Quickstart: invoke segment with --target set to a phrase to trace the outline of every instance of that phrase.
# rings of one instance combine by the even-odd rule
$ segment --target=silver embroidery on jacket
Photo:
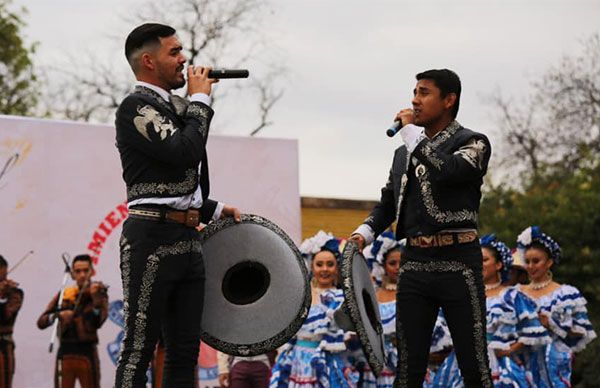
[[[447,141],[450,137],[454,135],[461,126],[455,119],[453,122],[452,122],[432,140],[428,142],[422,147],[421,152],[426,158],[436,169],[441,170],[443,164],[443,160],[437,157],[435,150],[442,144]]]
[[[149,96],[155,99],[157,103],[167,110],[172,111],[173,111],[173,107],[159,94],[153,90],[149,88],[139,85],[138,84],[135,88],[135,93],[139,93],[144,95]]]
[[[122,385],[123,388],[128,388],[133,386],[133,378],[138,368],[143,367],[140,363],[146,339],[147,312],[153,287],[160,262],[160,260],[166,256],[182,254],[201,251],[201,242],[194,240],[190,241],[181,241],[169,246],[161,246],[157,248],[155,252],[146,259],[146,266],[143,272],[139,295],[137,301],[137,309],[134,319],[132,352],[129,354],[129,358],[125,361]]]
[[[152,141],[148,133],[149,128],[148,124],[152,124],[150,127],[158,134],[161,140],[164,140],[168,137],[173,135],[177,130],[177,129],[169,119],[161,115],[155,108],[150,105],[145,105],[137,108],[138,115],[133,120],[135,126],[138,131],[143,136],[149,141]]]
[[[175,113],[179,116],[183,116],[186,112],[189,105],[189,101],[185,98],[175,95],[170,95],[170,101],[174,108],[175,109]]]
[[[198,104],[190,104],[187,109],[187,114],[199,118],[207,120],[210,116],[210,112],[208,108],[205,107]]]
[[[152,194],[156,194],[161,195],[165,193],[174,196],[188,193],[197,187],[196,172],[198,170],[192,169],[187,169],[185,172],[185,178],[183,182],[165,183],[138,183],[133,185],[127,190],[128,198],[132,198],[143,195]]]
[[[431,184],[429,177],[429,171],[425,170],[422,175],[417,176],[420,184],[421,192],[424,205],[428,214],[438,222],[443,223],[456,222],[471,221],[476,223],[478,218],[477,212],[464,209],[456,211],[441,211],[435,202],[432,191]]]
[[[482,140],[473,138],[464,146],[460,148],[454,154],[460,156],[470,164],[474,168],[481,170],[484,169],[482,165],[484,157],[487,147],[486,143]]]
[[[408,179],[407,171],[408,171],[410,167],[411,153],[407,150],[405,171],[401,178],[401,182],[399,194],[397,203],[396,214],[396,221],[400,221],[400,215],[405,192]]]
[[[208,134],[208,120],[210,116],[210,112],[208,108],[205,107],[198,104],[190,104],[187,109],[187,115],[194,117],[200,121],[200,125],[198,129],[203,137],[206,138]]]
[[[439,261],[421,262],[409,261],[402,265],[398,274],[398,285],[399,285],[403,274],[407,272],[460,272],[463,276],[468,289],[474,325],[473,330],[473,336],[475,348],[475,353],[481,377],[481,382],[483,387],[494,387],[490,378],[487,356],[487,347],[485,339],[484,323],[481,308],[481,304],[473,270],[463,263],[454,261]],[[397,313],[396,326],[398,341],[398,371],[394,385],[396,387],[408,387],[408,354],[405,335],[399,317],[401,313],[398,309]]]

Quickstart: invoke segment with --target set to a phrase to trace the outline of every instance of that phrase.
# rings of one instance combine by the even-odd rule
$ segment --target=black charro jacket
[[[192,194],[200,184],[203,197],[202,222],[208,223],[215,211],[218,202],[208,199],[210,187],[209,183],[206,147],[210,124],[214,111],[208,106],[199,102],[189,102],[179,99],[176,107],[149,88],[137,86],[134,92],[126,97],[120,105],[116,114],[116,144],[120,154],[123,171],[123,178],[126,184],[128,202],[141,198],[156,197],[174,197]],[[197,166],[201,163],[201,171],[199,175]]]
[[[463,127],[455,120],[432,139],[423,139],[411,154],[404,145],[396,149],[387,184],[381,189],[381,199],[364,222],[370,226],[376,237],[396,221],[396,235],[398,239],[409,237],[403,229],[401,212],[417,212],[420,233],[426,235],[434,234],[443,230],[462,229],[476,229],[481,195],[481,187],[491,154],[491,146],[486,136]],[[417,190],[412,194],[418,198],[412,198],[411,203],[416,204],[417,209],[404,206],[409,170],[413,175],[410,179],[416,179]],[[415,168],[409,169],[411,159]]]

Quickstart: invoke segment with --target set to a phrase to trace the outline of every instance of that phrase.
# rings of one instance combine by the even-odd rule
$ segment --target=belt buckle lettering
[[[454,243],[453,237],[452,234],[441,234],[439,237],[440,242],[440,246],[446,246],[453,245]]]
[[[434,236],[418,236],[418,246],[423,248],[435,246]]]
[[[459,233],[458,235],[458,239],[459,243],[466,243],[471,242],[475,240],[477,236],[475,232],[467,232],[463,233]]]

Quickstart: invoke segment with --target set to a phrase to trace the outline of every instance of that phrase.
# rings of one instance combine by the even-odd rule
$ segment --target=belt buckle
[[[185,214],[185,225],[189,227],[196,227],[199,225],[200,221],[200,215],[199,210],[193,209],[188,209]]]

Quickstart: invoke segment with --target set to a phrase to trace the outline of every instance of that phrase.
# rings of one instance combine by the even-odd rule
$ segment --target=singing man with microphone
[[[210,69],[189,65],[187,69],[187,88],[189,100],[171,95],[171,90],[183,87],[186,83],[183,72],[186,61],[181,43],[170,26],[158,24],[143,24],[132,31],[125,41],[125,55],[137,79],[135,90],[123,100],[116,114],[116,138],[126,186],[129,217],[124,223],[120,244],[121,260],[120,264],[124,298],[125,334],[116,375],[116,388],[146,387],[146,372],[159,335],[162,330],[166,352],[163,380],[163,387],[194,387],[195,371],[198,355],[205,272],[197,225],[230,215],[240,222],[239,209],[209,199],[209,179],[206,149],[210,123],[214,113],[210,106],[212,85],[219,80],[208,77]]]
[[[381,190],[381,198],[367,219],[356,230],[350,239],[356,241],[361,247],[372,242],[377,236],[396,221],[396,239],[407,238],[407,247],[398,277],[397,296],[397,332],[398,360],[395,387],[422,387],[427,365],[432,332],[440,306],[449,325],[462,376],[467,387],[492,387],[486,348],[485,313],[485,296],[482,278],[482,259],[477,230],[477,223],[481,193],[481,187],[491,153],[490,143],[484,135],[463,127],[456,119],[460,102],[461,86],[459,77],[449,69],[424,71],[416,75],[417,80],[411,109],[403,109],[395,116],[403,143],[396,151],[387,183]]]

